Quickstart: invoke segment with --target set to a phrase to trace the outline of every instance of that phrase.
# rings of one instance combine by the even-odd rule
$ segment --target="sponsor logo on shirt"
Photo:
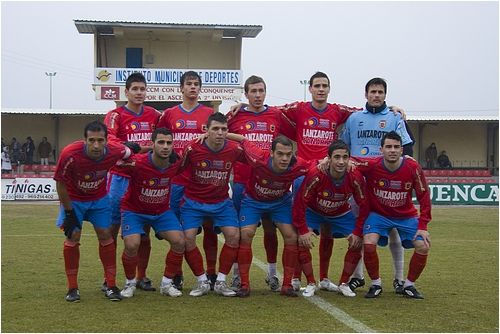
[[[401,181],[399,181],[382,179],[378,181],[378,185],[383,188],[386,189],[402,189],[402,186]]]
[[[195,120],[187,120],[187,121],[180,119],[175,122],[175,127],[178,129],[197,129],[197,121]],[[206,130],[206,125],[203,125],[201,129]]]

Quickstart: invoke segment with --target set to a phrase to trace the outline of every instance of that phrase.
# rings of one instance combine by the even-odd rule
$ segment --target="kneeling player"
[[[321,224],[329,224],[334,238],[347,238],[349,245],[344,260],[344,266],[338,287],[325,276],[319,283],[320,289],[331,291],[338,291],[345,296],[354,297],[355,293],[349,288],[348,281],[361,257],[362,233],[363,223],[368,214],[369,208],[366,199],[365,184],[362,176],[357,171],[346,172],[349,159],[349,151],[347,145],[342,141],[336,140],[328,147],[328,153],[330,160],[330,167],[326,173],[318,170],[311,170],[307,175],[294,201],[293,219],[299,233],[299,261],[308,281],[306,288],[302,295],[308,297],[313,296],[316,290],[316,281],[313,274],[312,259],[309,249],[312,248],[311,235],[314,231],[319,231]],[[353,215],[348,201],[352,194],[360,209],[358,219]]]
[[[379,273],[379,262],[376,249],[377,243],[381,246],[386,246],[389,233],[393,228],[397,229],[404,248],[416,248],[409,264],[408,275],[403,287],[403,295],[418,299],[424,298],[416,289],[414,283],[425,267],[430,246],[430,237],[426,226],[431,220],[431,200],[426,180],[421,167],[414,159],[406,156],[402,157],[402,138],[394,131],[385,134],[381,141],[381,148],[382,156],[372,159],[358,159],[363,161],[358,167],[366,178],[371,210],[364,226],[364,257],[365,265],[372,282],[371,286],[365,297],[370,298],[377,298],[382,292],[382,283]],[[412,201],[412,195],[414,189],[420,206],[420,216]]]
[[[144,225],[150,225],[155,231],[157,237],[168,241],[171,247],[166,257],[164,274],[160,288],[160,293],[174,297],[183,295],[172,283],[174,276],[181,269],[184,253],[184,237],[181,225],[169,205],[170,199],[171,179],[179,173],[180,160],[172,150],[173,141],[171,132],[164,128],[158,128],[152,133],[153,151],[148,153],[138,155],[130,162],[125,165],[120,169],[130,178],[129,187],[121,206],[122,216],[122,234],[125,244],[125,248],[122,254],[122,261],[126,278],[125,288],[121,291],[121,296],[129,298],[133,296],[136,289],[137,281],[135,277],[135,270],[138,260],[138,249],[141,241]]]

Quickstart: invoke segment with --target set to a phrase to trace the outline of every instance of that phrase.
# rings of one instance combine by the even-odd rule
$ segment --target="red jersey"
[[[327,156],[328,147],[332,141],[338,138],[337,128],[345,122],[352,112],[359,109],[337,104],[327,104],[326,108],[322,110],[315,109],[311,102],[297,102],[278,107],[282,112],[282,116],[289,125],[295,127],[297,146],[297,155],[302,158],[308,160],[315,159],[319,160]]]
[[[131,154],[130,149],[121,144],[110,142],[106,145],[104,154],[102,158],[98,160],[93,160],[87,156],[85,142],[81,140],[68,145],[61,152],[57,165],[55,173],[54,180],[63,182],[66,186],[70,199],[78,201],[92,201],[97,200],[105,196],[107,192],[106,187],[107,175],[109,171],[119,160],[128,158]]]
[[[370,202],[371,210],[385,217],[399,219],[417,217],[418,213],[412,201],[412,192],[415,191],[420,207],[420,212],[418,229],[423,230],[427,230],[427,225],[431,218],[431,201],[427,183],[421,167],[416,161],[411,158],[403,157],[401,165],[396,171],[390,171],[384,166],[383,156],[371,159],[355,159],[362,161],[358,166],[360,170],[366,178],[368,197]]]
[[[272,168],[272,161],[269,151],[264,151],[257,148],[248,141],[244,141],[243,146],[247,155],[247,159],[248,163],[251,167],[251,173],[246,183],[245,192],[252,198],[258,201],[273,201],[281,198],[285,195],[290,192],[291,185],[296,178],[306,174],[310,168],[316,168],[315,160],[309,162],[299,158],[283,173],[276,173]],[[254,156],[249,156],[249,153]]]
[[[160,128],[163,127],[169,129],[173,135],[173,148],[179,155],[183,155],[185,147],[195,138],[201,134],[205,133],[207,129],[207,121],[209,116],[214,113],[213,109],[204,105],[200,104],[190,111],[184,109],[180,103],[179,105],[166,109],[161,116],[156,127]],[[173,183],[187,186],[190,178],[189,170],[186,171],[174,179]]]
[[[121,142],[135,142],[141,146],[152,146],[151,136],[153,132],[161,114],[154,108],[147,106],[142,106],[141,113],[137,114],[129,109],[125,106],[122,106],[108,112],[105,117],[104,122],[108,129],[108,141]],[[112,168],[111,173],[126,176],[115,169]]]
[[[193,200],[204,203],[218,203],[223,201],[228,198],[228,192],[229,188],[228,184],[231,171],[235,161],[245,162],[245,153],[242,146],[234,141],[226,140],[222,149],[216,152],[212,151],[205,143],[192,143],[186,147],[181,168],[187,168],[191,173],[191,178],[185,188],[184,191],[185,196]]]
[[[180,158],[175,164],[161,170],[152,163],[152,152],[135,155],[131,160],[119,168],[130,178],[128,189],[121,203],[121,209],[138,213],[152,215],[158,215],[170,209],[170,197],[171,179],[178,173],[181,162]]]
[[[319,214],[330,217],[341,216],[352,210],[348,201],[352,195],[359,207],[359,215],[356,221],[355,228],[352,233],[360,237],[362,236],[363,225],[369,213],[369,208],[366,191],[366,186],[362,175],[358,172],[346,172],[342,180],[338,182],[332,178],[330,174],[322,172],[317,169],[313,169],[308,172],[301,186],[297,195],[294,200],[293,217],[293,223],[297,228],[298,232],[302,235],[308,232],[305,216],[307,207]]]
[[[279,110],[275,108],[266,106],[265,110],[261,112],[255,112],[246,110],[242,107],[234,117],[231,113],[228,113],[228,128],[229,132],[243,135],[249,141],[253,143],[262,150],[267,151],[271,151],[272,142],[278,135],[280,131],[281,114]],[[246,183],[250,176],[251,172],[251,168],[247,165],[236,163],[234,167],[234,183]]]

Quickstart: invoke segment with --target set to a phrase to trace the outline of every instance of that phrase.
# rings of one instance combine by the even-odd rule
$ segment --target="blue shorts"
[[[353,232],[355,227],[356,219],[354,215],[350,211],[343,215],[334,217],[330,216],[323,216],[308,208],[306,210],[306,220],[308,227],[312,229],[318,235],[320,230],[320,225],[323,223],[331,225],[332,236],[335,238],[342,238],[346,237]]]
[[[110,228],[111,224],[111,213],[110,200],[108,194],[100,199],[95,201],[89,201],[85,202],[77,201],[72,201],[72,206],[75,213],[77,217],[80,222],[87,221],[94,225],[94,227],[99,228]],[[63,224],[65,216],[65,211],[63,206],[61,204],[59,214],[56,221],[56,226],[60,228]],[[74,229],[78,231],[78,228]]]
[[[245,185],[241,183],[233,183],[232,186],[232,200],[237,213],[240,213],[242,200],[243,198],[243,194],[245,187]]]
[[[241,206],[240,217],[240,227],[258,224],[262,216],[271,220],[275,223],[292,224],[292,196],[290,192],[282,198],[274,201],[258,201],[244,194]]]
[[[216,233],[220,233],[220,227],[229,226],[239,228],[239,222],[237,218],[237,214],[231,199],[227,199],[219,203],[212,204],[199,202],[189,199],[184,196],[183,198],[183,202],[180,208],[181,218],[181,222],[183,230],[196,229],[200,228],[203,222],[207,219],[212,219],[215,229]]]
[[[293,197],[294,199],[299,190],[301,185],[304,180],[305,176],[299,176],[294,180],[292,188]]]
[[[121,200],[125,194],[127,190],[129,183],[129,179],[121,175],[111,174],[111,179],[109,189],[109,194],[111,205],[111,223],[115,225],[121,223],[121,215],[120,206]]]
[[[418,218],[414,217],[405,219],[397,219],[385,217],[373,212],[371,212],[365,222],[363,232],[365,235],[369,233],[377,233],[380,237],[378,243],[379,246],[386,246],[388,243],[388,236],[393,228],[396,228],[399,234],[403,248],[413,248],[413,240],[418,228]],[[422,236],[418,236],[417,240],[423,240]]]
[[[149,225],[153,228],[156,234],[165,231],[182,231],[182,228],[177,218],[172,210],[168,210],[161,214],[157,215],[142,214],[124,210],[122,213],[122,222],[121,229],[123,238],[124,237],[134,234],[144,234],[144,226]]]
[[[184,186],[176,184],[171,184],[170,205],[171,210],[172,210],[178,219],[180,219],[180,203],[182,198],[184,194]]]

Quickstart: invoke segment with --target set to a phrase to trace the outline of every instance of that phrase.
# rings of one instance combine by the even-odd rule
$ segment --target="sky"
[[[411,119],[411,113],[432,112],[452,112],[474,114],[498,115],[499,98],[499,3],[495,1],[476,2],[454,1],[437,2],[431,1],[346,2],[332,1],[307,2],[293,1],[263,2],[163,1],[159,2],[119,1],[53,2],[1,1],[1,108],[49,108],[50,81],[45,72],[58,72],[53,78],[53,109],[110,110],[114,104],[108,101],[96,101],[91,86],[93,79],[93,34],[79,34],[74,24],[74,19],[91,20],[177,23],[260,25],[264,28],[256,38],[243,38],[242,57],[243,78],[256,74],[263,77],[267,85],[267,105],[279,105],[304,99],[304,87],[299,83],[318,71],[327,72],[331,81],[330,102],[359,106],[365,105],[364,86],[369,79],[380,76],[388,82],[387,103],[403,107]],[[222,109],[227,107],[233,103],[224,103]]]

